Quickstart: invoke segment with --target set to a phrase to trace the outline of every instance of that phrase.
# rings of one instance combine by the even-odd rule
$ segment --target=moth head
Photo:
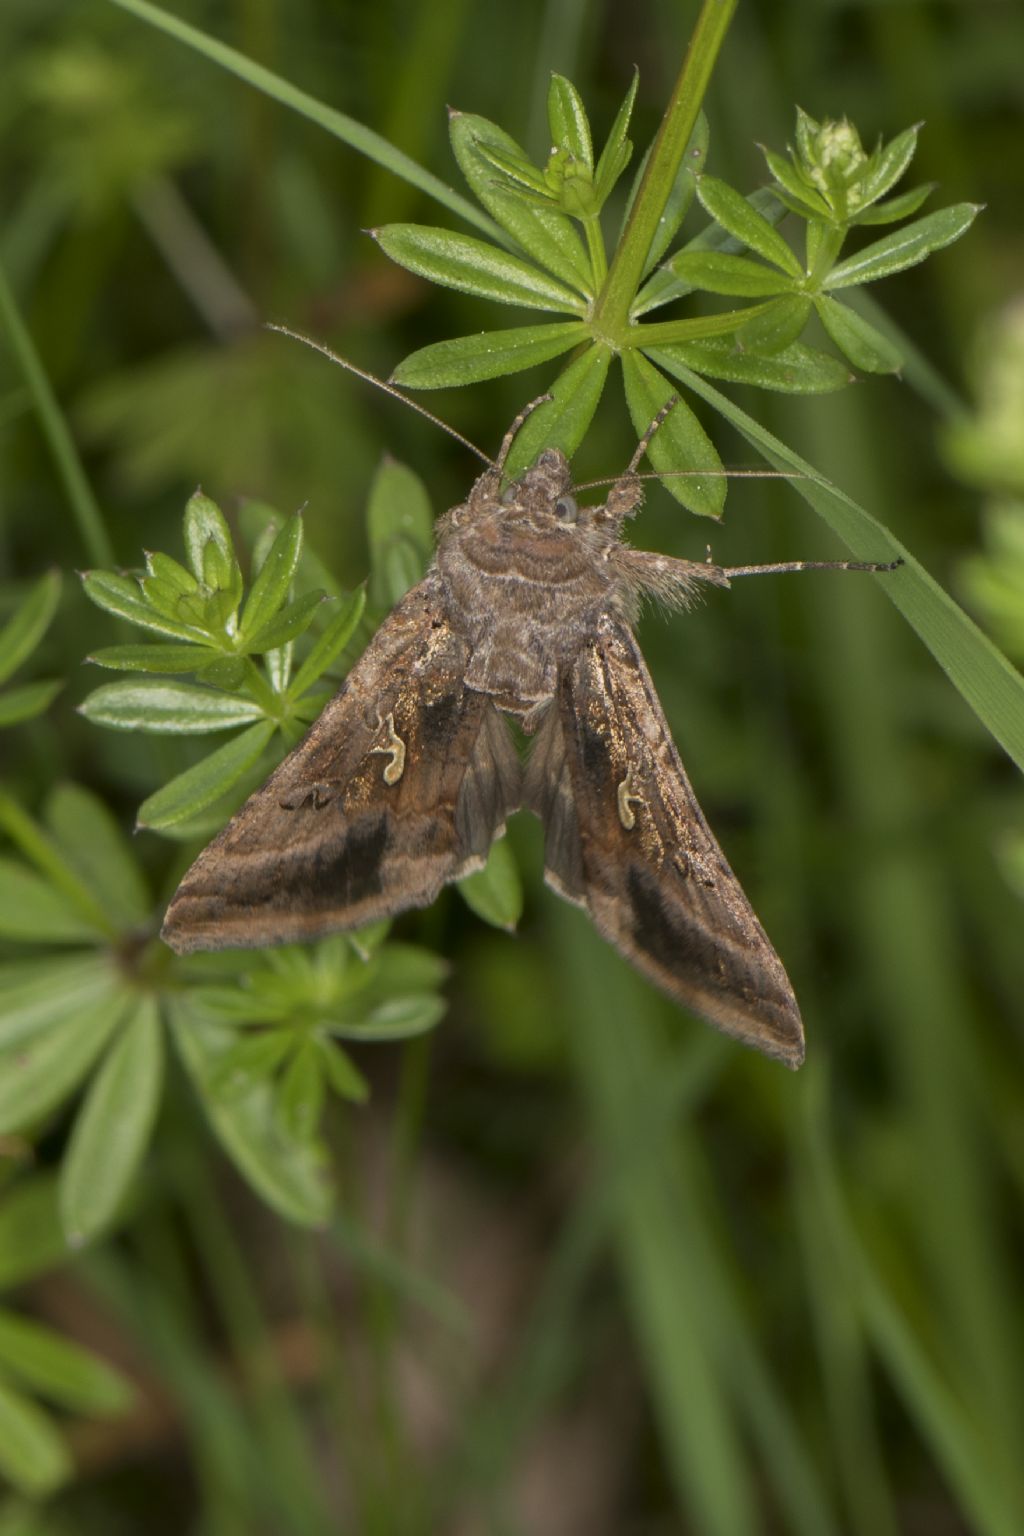
[[[511,483],[502,494],[501,501],[504,506],[533,514],[540,512],[555,516],[561,521],[575,521],[575,502],[568,493],[572,483],[571,470],[566,456],[558,448],[546,448],[519,479]]]

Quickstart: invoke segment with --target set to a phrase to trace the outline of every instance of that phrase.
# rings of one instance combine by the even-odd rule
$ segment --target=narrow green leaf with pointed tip
[[[648,448],[647,456],[656,470],[668,473],[662,483],[672,496],[683,505],[703,516],[719,517],[724,507],[727,485],[719,455],[691,409],[683,400],[677,398],[677,403],[657,431]],[[623,376],[630,415],[638,438],[642,436],[665,403],[676,392],[666,379],[642,354],[632,351],[623,355]],[[682,477],[670,474],[681,470],[694,472]]]
[[[159,1101],[163,1070],[163,1035],[155,998],[144,996],[125,1023],[92,1082],[75,1121],[60,1175],[60,1207],[63,1226],[72,1247],[79,1247],[100,1235],[115,1218],[149,1141]]]
[[[589,332],[582,321],[567,321],[481,332],[428,345],[407,356],[393,372],[393,382],[408,388],[434,388],[455,387],[518,372],[555,358],[588,338]]]
[[[570,459],[580,445],[591,422],[605,384],[612,354],[606,346],[595,343],[566,366],[548,391],[552,398],[533,411],[517,435],[506,464],[506,478],[511,479],[522,473],[545,447],[559,447]]]
[[[13,615],[0,632],[0,683],[5,682],[34,651],[45,633],[54,615],[60,598],[61,579],[58,571],[48,571],[33,585]]]
[[[559,280],[526,261],[478,239],[427,226],[411,224],[391,224],[374,232],[379,245],[390,258],[414,273],[444,286],[507,304],[518,304],[531,308],[583,314],[586,300]]]
[[[99,1358],[48,1327],[9,1311],[0,1309],[0,1371],[13,1376],[23,1386],[72,1411],[96,1415],[121,1413],[129,1407],[133,1398],[132,1389],[125,1378]]]
[[[45,821],[62,854],[102,907],[120,927],[138,926],[147,922],[151,909],[150,896],[128,836],[107,805],[96,795],[76,784],[64,783],[54,789],[45,805]]]
[[[104,936],[103,931],[92,924],[66,894],[16,861],[0,857],[0,938],[44,945],[94,941]]]
[[[47,1114],[75,1090],[124,1016],[128,1002],[123,992],[115,996],[102,997],[90,1007],[72,1012],[26,1041],[0,1051],[0,1135],[16,1133],[28,1128]]]
[[[166,617],[147,602],[136,581],[112,572],[99,570],[85,572],[82,578],[84,591],[89,599],[99,607],[140,627],[181,640],[203,641],[207,637],[197,625]]]
[[[274,722],[259,721],[190,768],[178,775],[144,801],[138,810],[138,825],[156,831],[168,831],[185,823],[225,795],[259,759],[274,734]]]
[[[504,838],[493,843],[484,867],[458,881],[459,892],[473,911],[486,922],[509,931],[514,931],[522,914],[523,902],[523,888],[516,861]]]
[[[881,332],[848,306],[826,295],[820,295],[815,301],[815,308],[827,333],[840,351],[861,371],[872,373],[899,372],[904,360],[902,354]]]
[[[287,520],[274,540],[259,568],[243,610],[239,627],[241,636],[249,640],[275,616],[287,599],[301,555],[303,543],[303,520],[299,514]]]
[[[799,279],[804,275],[801,263],[784,238],[743,195],[718,178],[704,175],[698,179],[697,192],[699,200],[710,216],[742,245],[794,279]]]
[[[366,594],[362,587],[342,600],[323,632],[315,641],[308,655],[296,672],[289,688],[289,697],[293,700],[299,699],[335,661],[354,634],[365,608]]]
[[[64,687],[64,681],[58,680],[41,680],[12,688],[0,693],[0,727],[7,727],[33,719],[45,712]]]
[[[15,1488],[31,1498],[42,1498],[52,1493],[72,1474],[71,1458],[57,1429],[47,1415],[33,1403],[0,1380],[0,1474]]]
[[[235,1043],[235,1031],[209,1024],[181,998],[171,1005],[174,1039],[217,1136],[244,1176],[268,1204],[289,1220],[305,1226],[321,1227],[329,1216],[333,1198],[324,1151],[317,1143],[289,1138],[282,1133],[271,1087],[266,1081],[255,1082],[248,1093],[238,1098],[223,1099],[211,1091],[210,1080],[222,1055]]]
[[[887,277],[920,263],[928,256],[952,243],[965,233],[981,210],[979,205],[962,203],[932,213],[869,245],[852,257],[836,265],[822,284],[827,291],[878,280]]]
[[[103,685],[91,693],[78,708],[91,722],[123,730],[178,734],[205,734],[262,719],[263,709],[249,698],[227,696],[196,685],[181,683],[149,682],[142,680]]]

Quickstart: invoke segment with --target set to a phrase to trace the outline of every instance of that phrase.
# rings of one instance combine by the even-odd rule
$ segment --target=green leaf
[[[789,208],[804,217],[821,219],[828,223],[834,223],[832,211],[824,197],[806,182],[788,158],[762,146],[768,168],[778,184],[777,193]]]
[[[0,1381],[0,1474],[14,1487],[30,1497],[41,1498],[51,1493],[70,1477],[72,1470],[71,1459],[57,1430],[49,1418],[33,1403]]]
[[[451,339],[426,346],[407,356],[394,371],[392,378],[396,384],[413,389],[454,387],[515,373],[553,359],[587,338],[588,328],[581,321],[566,321],[489,331]]]
[[[354,634],[364,611],[366,599],[365,589],[360,588],[342,600],[323,632],[315,641],[309,653],[295,674],[289,689],[289,697],[293,700],[299,699],[335,661]]]
[[[522,249],[573,290],[588,296],[592,289],[591,267],[586,251],[571,220],[562,212],[527,201],[506,185],[496,173],[487,151],[496,151],[519,161],[528,160],[523,151],[513,138],[492,122],[477,115],[454,112],[449,117],[450,141],[459,167],[477,198]]]
[[[153,608],[144,598],[135,580],[108,571],[90,571],[83,574],[83,588],[88,598],[100,608],[143,628],[175,638],[187,640],[205,640],[205,633],[194,625],[168,618]]]
[[[33,653],[46,631],[54,615],[60,598],[61,580],[59,571],[51,570],[42,576],[29,591],[11,618],[0,632],[0,683],[5,682]]]
[[[861,371],[872,373],[899,372],[904,361],[901,353],[880,331],[848,306],[825,295],[820,295],[815,301],[815,308],[827,333],[838,349]]]
[[[486,922],[509,931],[514,931],[522,914],[523,902],[522,884],[515,858],[504,838],[493,843],[484,867],[458,881],[458,890],[473,911]]]
[[[263,1199],[285,1218],[306,1226],[321,1227],[331,1212],[332,1196],[325,1155],[319,1145],[283,1136],[271,1086],[265,1082],[255,1083],[246,1095],[225,1100],[211,1091],[210,1080],[222,1055],[235,1043],[235,1032],[204,1022],[181,998],[171,1004],[175,1042],[217,1136],[246,1179]]]
[[[0,727],[6,727],[32,719],[45,712],[64,686],[63,680],[40,680],[0,692]]]
[[[210,1089],[219,1098],[226,1100],[249,1093],[254,1078],[270,1078],[294,1046],[294,1029],[287,1027],[244,1034],[221,1056],[210,1078]]]
[[[901,558],[905,563],[900,569],[877,579],[882,590],[902,613],[981,721],[1017,764],[1024,769],[1024,679],[950,597],[946,594],[890,531],[725,396],[659,349],[653,354],[657,362],[726,418],[777,470],[794,475],[793,487],[824,519],[858,559],[885,561]]]
[[[104,933],[88,921],[68,896],[17,862],[0,858],[0,938],[31,943],[52,944],[94,941]]]
[[[60,1176],[60,1207],[62,1221],[70,1246],[77,1248],[99,1236],[115,1218],[148,1144],[158,1107],[163,1070],[163,1035],[155,998],[143,997],[125,1023],[91,1083],[73,1127]]]
[[[344,1050],[328,1041],[319,1040],[322,1059],[328,1082],[333,1092],[347,1101],[358,1103],[366,1103],[370,1096],[369,1085]]]
[[[936,188],[937,183],[926,183],[891,199],[874,204],[857,214],[853,222],[857,225],[882,225],[895,222],[910,216],[918,210]]]
[[[221,656],[205,662],[197,668],[195,674],[197,682],[228,692],[236,692],[240,691],[249,675],[245,658],[237,656]]]
[[[701,251],[682,251],[666,264],[667,270],[691,288],[719,294],[753,297],[792,293],[793,279],[773,268],[741,256],[721,252]]]
[[[633,78],[610,130],[608,137],[599,157],[594,176],[594,191],[600,205],[604,203],[629,162],[632,147],[628,137],[628,131],[638,88],[639,72],[634,65]]]
[[[769,355],[779,352],[797,341],[807,322],[813,301],[801,293],[771,301],[764,311],[745,323],[735,333],[737,343],[754,351]]]
[[[50,836],[40,828],[15,800],[0,788],[0,826],[29,862],[33,864],[49,883],[66,895],[92,926],[114,938],[116,926],[92,891],[71,866],[63,853]]]
[[[242,613],[239,631],[243,639],[250,639],[276,615],[286,600],[299,563],[303,544],[303,523],[301,515],[297,514],[287,520],[276,537],[261,564]],[[260,648],[252,644],[249,649],[256,650]]]
[[[273,651],[289,643],[307,630],[319,607],[326,599],[325,594],[319,590],[306,594],[285,606],[261,628],[252,633],[248,638],[247,649],[254,653],[263,654]]]
[[[980,205],[961,203],[928,215],[869,245],[853,256],[835,266],[824,281],[823,287],[827,290],[839,289],[888,277],[923,261],[928,255],[953,243],[969,228],[980,210]]]
[[[505,477],[512,480],[533,463],[544,447],[559,447],[569,458],[576,451],[590,424],[603,390],[612,354],[604,344],[593,344],[566,366],[549,390],[552,399],[533,410],[516,437],[506,464]]]
[[[322,1054],[315,1039],[307,1038],[298,1047],[284,1073],[278,1089],[277,1110],[284,1133],[288,1138],[307,1143],[316,1135],[322,1112],[325,1092],[324,1065]]]
[[[693,292],[693,284],[677,276],[672,270],[672,263],[677,258],[673,257],[650,276],[637,293],[630,308],[630,316],[634,320],[653,309]],[[744,249],[743,244],[716,223],[712,221],[677,254],[700,252],[722,252],[726,254],[741,254]],[[746,201],[770,223],[778,222],[786,210],[773,188],[762,188],[751,194]]]
[[[34,1175],[5,1193],[0,1203],[0,1290],[8,1290],[64,1262],[67,1256],[66,1245],[58,1218],[56,1177],[48,1175]]]
[[[704,339],[662,346],[658,350],[700,373],[738,383],[744,383],[788,393],[804,394],[830,392],[844,387],[852,381],[849,369],[844,363],[829,354],[797,342],[771,355],[765,355],[739,350],[730,337]]]
[[[231,571],[236,565],[233,544],[227,523],[215,502],[200,491],[196,491],[190,498],[186,506],[183,528],[186,552],[196,580],[211,586],[227,586]],[[208,573],[206,563],[215,556],[213,571]]]
[[[377,1005],[356,1022],[324,1021],[331,1034],[345,1039],[381,1041],[410,1038],[427,1032],[435,1027],[445,1013],[447,1005],[444,999],[434,994],[422,994],[391,998]]]
[[[427,226],[408,224],[391,224],[373,232],[380,246],[392,260],[423,277],[445,286],[503,303],[582,314],[586,302],[561,282],[524,260],[474,238]]]
[[[435,991],[447,977],[449,968],[446,962],[434,952],[420,947],[394,942],[389,942],[376,951],[369,962],[362,961],[362,973],[353,985],[352,995],[362,1003],[367,996],[378,1000],[405,993]],[[367,930],[361,930],[361,938]]]
[[[106,684],[92,692],[79,707],[79,711],[92,722],[117,729],[174,734],[204,734],[263,719],[264,713],[260,705],[249,699],[223,695],[193,684],[138,681]]]
[[[171,675],[195,671],[219,654],[210,647],[199,644],[127,644],[102,648],[90,654],[85,660],[108,669]]]
[[[770,222],[759,213],[743,195],[718,178],[702,175],[697,184],[697,195],[708,214],[743,246],[761,256],[764,260],[796,280],[803,278],[803,269],[796,255]]]
[[[391,608],[423,575],[433,551],[433,516],[427,491],[421,479],[408,467],[386,456],[378,467],[371,486],[367,509],[367,526],[371,563],[371,589],[376,607]]]
[[[9,962],[0,967],[0,1051],[18,1046],[62,1020],[65,1016],[100,1005],[112,1008],[117,984],[116,974],[106,955],[76,954],[70,956]]]
[[[129,839],[108,807],[96,796],[77,785],[66,783],[57,785],[46,804],[45,820],[64,857],[116,925],[123,928],[146,924],[151,912],[151,899]]]
[[[548,120],[552,144],[565,149],[578,162],[593,170],[594,161],[591,131],[583,102],[575,86],[564,76],[553,72],[549,89],[547,104]]]
[[[271,721],[261,720],[170,781],[141,804],[138,811],[137,826],[163,832],[178,827],[213,804],[244,776],[259,759],[274,734],[275,726]]]
[[[122,994],[103,998],[84,1009],[79,1009],[28,1040],[0,1051],[0,1135],[23,1131],[44,1117],[74,1091],[124,1016],[127,1002]]]
[[[856,189],[856,197],[864,203],[874,204],[900,180],[908,168],[915,154],[920,124],[916,124],[898,135],[869,160],[868,174]]]
[[[134,1393],[126,1379],[99,1358],[45,1326],[6,1310],[0,1310],[0,1371],[16,1378],[19,1384],[71,1411],[92,1415],[120,1414],[131,1405]]]
[[[677,473],[662,482],[673,497],[687,508],[704,516],[720,517],[724,506],[727,485],[720,459],[713,445],[691,409],[683,400],[678,401],[657,431],[648,448],[648,458],[656,471]],[[625,390],[631,418],[638,437],[642,436],[667,400],[676,392],[660,372],[641,354],[630,350],[622,356]],[[694,473],[678,476],[680,470]]]

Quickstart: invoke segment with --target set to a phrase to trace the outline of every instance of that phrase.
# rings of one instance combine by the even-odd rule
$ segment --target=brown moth
[[[558,894],[586,908],[601,935],[668,996],[727,1033],[796,1068],[805,1055],[801,1016],[787,973],[709,829],[691,788],[632,629],[645,595],[685,608],[701,584],[729,587],[731,576],[811,565],[724,568],[636,550],[622,542],[623,525],[643,500],[637,468],[659,416],[601,507],[579,507],[572,494],[569,462],[560,450],[546,448],[521,478],[501,490],[502,468],[521,417],[507,434],[498,461],[439,522],[436,555],[426,575],[397,605],[305,738],[193,863],[168,908],[161,935],[177,952],[305,941],[430,904],[445,884],[481,867],[511,813],[527,807],[545,824],[545,880]],[[516,718],[533,746],[523,765],[505,717]]]

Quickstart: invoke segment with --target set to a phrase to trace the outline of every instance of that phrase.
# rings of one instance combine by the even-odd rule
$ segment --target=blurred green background
[[[3,1211],[60,1160],[68,1126],[57,1115],[27,1144],[0,1144],[0,1271],[22,1280],[4,1299],[118,1365],[138,1386],[127,1416],[63,1416],[77,1473],[48,1501],[0,1501],[0,1533],[529,1533],[1018,1535],[1024,1528],[1022,829],[1018,776],[872,581],[824,575],[743,583],[685,617],[646,616],[639,634],[697,794],[793,979],[808,1029],[808,1065],[796,1076],[716,1036],[657,996],[542,886],[540,827],[521,816],[510,830],[528,897],[516,937],[486,927],[451,892],[397,931],[450,957],[449,1013],[432,1040],[360,1052],[374,1095],[367,1109],[334,1109],[327,1130],[343,1213],[322,1238],[283,1224],[241,1183],[184,1097],[170,1093],[141,1185],[117,1236],[76,1260],[18,1263],[33,1234]],[[124,636],[79,594],[73,571],[97,563],[137,566],[144,548],[180,552],[180,510],[197,481],[229,511],[244,496],[305,513],[308,539],[345,587],[366,576],[365,501],[382,453],[413,465],[441,512],[465,494],[475,463],[439,431],[259,323],[286,321],[385,376],[414,346],[521,318],[421,283],[389,263],[362,231],[390,218],[454,223],[420,194],[185,46],[102,0],[7,0],[0,14],[0,259],[94,488],[113,558],[86,547],[11,351],[0,351],[0,618],[47,566],[64,570],[63,600],[34,668],[67,684],[48,714],[5,733],[3,783],[30,810],[68,777],[94,789],[129,827],[138,802],[190,760],[182,743],[96,730],[74,712],[95,679],[81,657]],[[709,95],[710,170],[747,190],[765,180],[757,143],[783,147],[798,103],[815,117],[849,115],[866,143],[926,120],[911,179],[988,208],[962,242],[877,290],[877,298],[946,379],[949,395],[927,401],[891,377],[811,400],[737,392],[744,406],[883,520],[1021,661],[1023,624],[999,583],[997,521],[1020,517],[1024,423],[1003,408],[1024,367],[1024,340],[1008,347],[1024,261],[1020,4],[762,2],[741,4]],[[371,127],[453,184],[444,104],[486,114],[542,158],[550,70],[574,79],[601,133],[640,66],[634,143],[648,143],[680,63],[696,6],[429,0],[177,0],[174,13]],[[785,485],[738,481],[712,548],[722,564],[841,554]],[[490,452],[517,409],[550,380],[546,369],[427,401]],[[701,559],[709,531],[654,488],[632,535],[643,546]],[[582,479],[622,470],[634,439],[614,389],[575,466]],[[164,884],[181,850],[142,833],[135,852]],[[750,463],[736,442],[718,436],[727,463]]]

